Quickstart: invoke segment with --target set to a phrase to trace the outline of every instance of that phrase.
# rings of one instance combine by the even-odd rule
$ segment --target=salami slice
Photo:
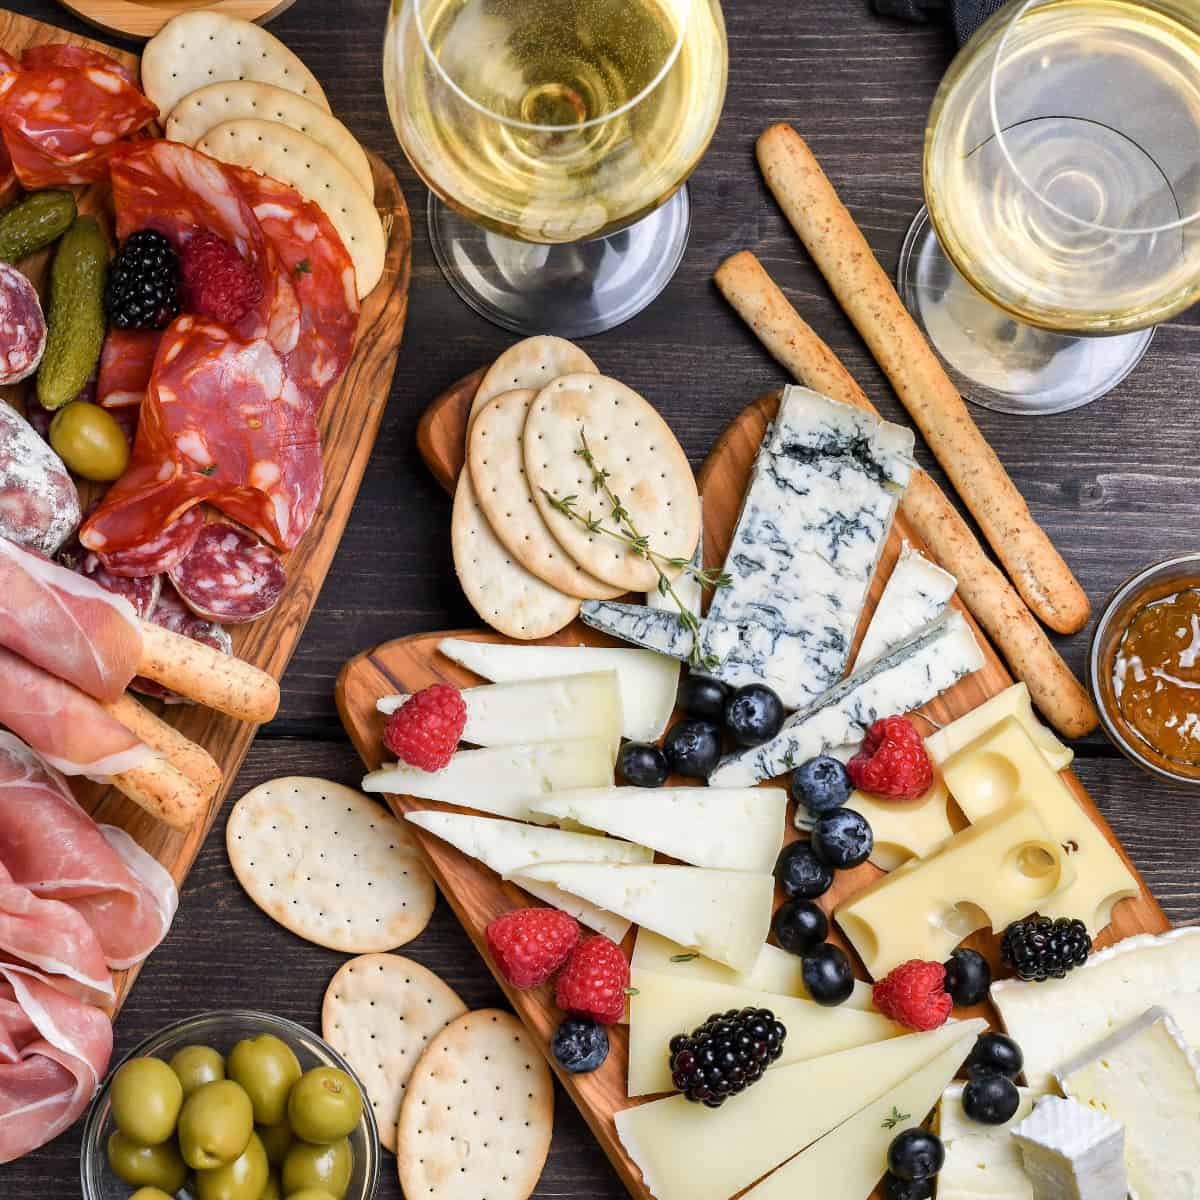
[[[45,349],[47,333],[46,323],[37,293],[29,279],[15,267],[5,263],[0,263],[0,385],[14,384],[29,377],[37,369]]]
[[[254,536],[242,529],[220,522],[211,522],[206,525],[188,555],[170,571],[169,576],[178,594],[193,612],[200,616],[227,624],[245,623],[257,619],[273,608],[280,598],[287,582],[286,572],[277,555]]]
[[[59,553],[58,560],[65,566],[79,574],[89,578],[98,585],[115,594],[123,596],[131,603],[139,617],[148,618],[156,606],[161,591],[162,576],[157,574],[138,577],[126,577],[115,575],[104,566],[98,555],[84,549],[74,536]]]
[[[144,399],[155,357],[162,335],[160,330],[124,330],[112,328],[108,331],[103,347],[99,364],[96,397],[97,402],[104,407],[114,409],[139,406]]]
[[[64,464],[28,422],[10,405],[0,400],[0,536],[27,548],[52,557],[80,522],[79,493]]]
[[[111,554],[99,554],[99,559],[109,572],[120,577],[138,578],[165,573],[187,556],[203,528],[204,518],[202,507],[195,507],[187,510],[153,537],[141,543]]]
[[[127,68],[109,56],[93,49],[65,43],[46,43],[29,47],[22,52],[20,67],[26,70],[61,68],[65,70],[79,70],[91,66],[117,73],[133,86],[137,81]]]
[[[185,605],[172,585],[168,582],[163,585],[158,601],[149,617],[152,622],[172,632],[199,642],[226,654],[232,654],[232,643],[229,633],[219,625],[197,616]],[[129,684],[132,689],[170,704],[188,704],[193,703],[157,682],[138,676]]]

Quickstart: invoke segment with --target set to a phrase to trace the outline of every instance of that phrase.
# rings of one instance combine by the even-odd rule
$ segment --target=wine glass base
[[[690,232],[690,204],[686,187],[681,187],[670,200],[639,222],[608,237],[561,245],[534,244],[508,239],[471,222],[430,193],[428,208],[428,228],[435,256],[449,284],[472,309],[499,326],[523,335],[551,334],[573,339],[599,334],[631,319],[656,299],[673,277],[682,259]]]
[[[939,246],[926,209],[922,208],[906,234],[897,271],[897,287],[905,306],[944,361],[965,398],[989,410],[1018,415],[1044,415],[1063,412],[1089,404],[1115,388],[1139,363],[1154,336],[1154,328],[1110,336],[1082,337],[1062,334],[1023,324],[976,292],[959,274]]]

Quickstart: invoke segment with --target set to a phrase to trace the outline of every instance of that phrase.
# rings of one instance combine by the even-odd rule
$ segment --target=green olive
[[[244,1089],[251,1099],[256,1124],[275,1125],[284,1120],[287,1109],[287,1097],[294,1083],[301,1077],[302,1071],[299,1061],[289,1046],[279,1038],[267,1033],[256,1038],[239,1041],[230,1054],[227,1063],[227,1075]]]
[[[85,479],[100,482],[113,482],[123,474],[128,464],[130,449],[126,435],[110,412],[94,403],[75,401],[59,410],[51,420],[49,434],[51,446],[71,472]]]
[[[182,1086],[185,1099],[204,1084],[225,1079],[226,1075],[224,1060],[218,1051],[204,1045],[189,1045],[180,1049],[170,1060],[169,1064],[179,1078]]]
[[[287,1194],[287,1200],[338,1200],[333,1195],[324,1189],[307,1188],[297,1192]]]
[[[274,1125],[266,1126],[257,1126],[256,1131],[265,1148],[270,1163],[276,1167],[281,1166],[288,1150],[296,1139],[286,1119]]]
[[[156,1187],[143,1187],[134,1192],[129,1198],[129,1200],[172,1200],[172,1197],[161,1189]]]
[[[250,1099],[240,1086],[228,1079],[203,1085],[187,1098],[180,1114],[178,1129],[179,1145],[185,1162],[195,1170],[211,1170],[234,1161],[245,1151],[253,1132],[253,1113]]]
[[[182,1085],[175,1072],[161,1059],[150,1057],[130,1059],[118,1069],[112,1080],[110,1094],[113,1118],[119,1130],[132,1141],[147,1146],[161,1144],[173,1135],[183,1101]]]
[[[195,1194],[199,1200],[258,1200],[267,1186],[269,1175],[269,1166],[264,1148],[257,1135],[251,1134],[250,1139],[241,1155],[230,1162],[213,1169],[196,1171],[195,1180]]]
[[[258,1200],[282,1200],[283,1196],[279,1174],[276,1170],[271,1170],[268,1176],[268,1180],[266,1185]]]
[[[126,1183],[136,1187],[154,1187],[172,1195],[182,1188],[187,1176],[187,1168],[175,1143],[170,1141],[154,1146],[143,1146],[133,1142],[117,1129],[110,1136],[107,1143],[107,1159],[114,1173]]]
[[[288,1152],[283,1165],[281,1174],[284,1196],[291,1197],[294,1193],[308,1189],[326,1190],[336,1200],[343,1198],[348,1188],[353,1167],[353,1152],[348,1140],[344,1138],[329,1145],[317,1145],[297,1141]]]
[[[356,1126],[362,1114],[362,1097],[353,1079],[343,1071],[328,1066],[309,1070],[295,1083],[288,1098],[287,1115],[294,1133],[303,1140],[317,1144],[333,1142],[348,1135]]]

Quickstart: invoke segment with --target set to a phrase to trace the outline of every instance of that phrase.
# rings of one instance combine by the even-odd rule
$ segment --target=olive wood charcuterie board
[[[448,633],[432,633],[392,641],[353,658],[341,671],[336,694],[340,715],[362,759],[373,770],[384,757],[381,739],[384,719],[375,709],[376,698],[387,693],[417,690],[441,679],[466,687],[483,681],[438,654],[437,645]],[[571,1075],[559,1069],[549,1052],[549,1039],[561,1016],[553,1006],[550,986],[522,993],[499,980],[515,1009],[536,1038],[631,1194],[640,1200],[649,1198],[639,1170],[618,1141],[612,1114],[639,1102],[626,1097],[625,1072],[628,1041],[625,1027],[612,1029],[612,1051],[606,1064],[592,1075]],[[769,394],[744,408],[717,441],[697,477],[704,500],[706,566],[723,562],[761,438],[778,405],[778,397]],[[490,919],[528,900],[524,893],[439,839],[413,828],[414,836],[437,882],[486,961],[484,931]],[[434,476],[449,491],[462,467],[467,412],[480,376],[478,371],[442,394],[424,414],[418,432],[418,448]],[[985,654],[986,666],[919,711],[939,725],[959,717],[1011,684],[1013,678],[972,619],[965,614]],[[1103,946],[1140,932],[1159,933],[1170,924],[1143,882],[1140,896],[1117,905],[1113,923],[1097,943]],[[904,539],[924,549],[902,517],[897,515],[866,609],[869,618]],[[834,887],[819,903],[828,911],[882,873],[867,864],[836,876]],[[619,645],[578,621],[537,645]],[[1087,813],[1128,863],[1127,856],[1078,779],[1070,771],[1064,777]],[[386,799],[395,813],[442,805],[393,794]],[[997,938],[978,934],[967,941],[997,962]],[[454,634],[492,643],[508,640],[490,631]],[[996,1014],[985,1005],[977,1013],[994,1022]],[[835,929],[830,936],[856,957]]]
[[[218,12],[233,17],[264,24],[291,7],[295,0],[150,0],[59,0],[63,5],[82,19],[104,31],[126,37],[148,38],[156,34],[167,21],[180,13],[202,9]]]
[[[376,156],[370,155],[376,186],[375,202],[385,224],[388,240],[384,277],[362,305],[357,344],[347,372],[324,404],[320,417],[326,485],[310,531],[295,550],[284,556],[289,583],[276,609],[256,622],[231,629],[235,654],[280,679],[314,607],[350,514],[387,402],[406,317],[411,269],[411,224],[403,195],[393,172]],[[159,824],[114,789],[77,780],[73,789],[82,804],[97,820],[123,827],[169,870],[179,885],[183,882],[225,798],[256,732],[255,727],[198,706],[160,706],[155,700],[146,702],[213,756],[223,771],[223,782],[200,825],[181,833]],[[137,56],[6,11],[0,11],[0,45],[18,58],[28,45],[64,41],[98,49],[136,70]],[[97,185],[79,194],[80,210],[104,212],[108,188]],[[116,1007],[124,1000],[137,975],[137,969],[115,973]],[[21,264],[40,288],[48,254]],[[23,407],[27,384],[0,392],[6,400]]]

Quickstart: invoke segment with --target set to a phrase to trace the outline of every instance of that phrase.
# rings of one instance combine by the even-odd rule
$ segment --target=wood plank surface
[[[265,23],[285,11],[296,0],[148,0],[60,0],[64,6],[88,23],[106,33],[145,39],[153,36],[168,20],[182,12],[207,9],[242,19]]]

